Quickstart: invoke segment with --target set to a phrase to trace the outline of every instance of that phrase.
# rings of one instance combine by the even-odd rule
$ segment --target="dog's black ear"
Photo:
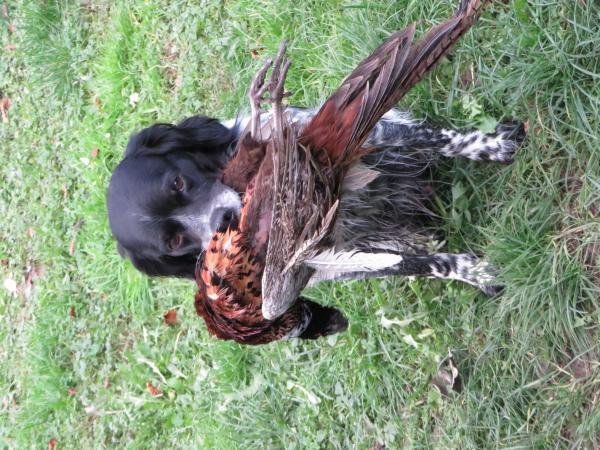
[[[129,253],[128,257],[132,262],[136,269],[150,276],[167,276],[194,279],[196,263],[197,258],[191,255],[186,255],[178,257],[162,256],[156,259],[142,257]]]
[[[146,128],[138,133],[132,135],[127,146],[124,157],[147,155],[163,155],[178,151],[193,154],[201,154],[211,157],[208,159],[217,160],[224,159],[231,147],[235,145],[238,131],[235,127],[230,129],[221,124],[218,120],[204,116],[193,116],[176,125],[163,123],[159,123]]]
[[[138,255],[128,249],[119,243],[117,243],[117,251],[122,258],[130,260],[136,269],[149,276],[172,276],[184,278],[194,278],[197,259],[194,255],[185,255],[178,257],[166,256],[162,256],[155,258]]]

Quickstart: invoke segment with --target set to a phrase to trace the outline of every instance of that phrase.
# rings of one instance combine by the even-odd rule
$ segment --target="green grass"
[[[0,291],[0,445],[4,448],[45,448],[53,437],[61,448],[202,448],[371,449],[379,442],[390,448],[594,448],[600,445],[600,262],[597,247],[600,237],[600,6],[594,1],[553,0],[497,2],[445,61],[399,105],[437,123],[468,127],[510,118],[529,121],[529,140],[510,168],[452,159],[442,176],[463,194],[441,196],[449,251],[473,250],[487,254],[501,269],[507,288],[499,298],[488,299],[462,284],[400,279],[325,284],[308,292],[316,300],[342,308],[350,319],[350,330],[336,338],[311,342],[289,341],[253,349],[211,339],[193,309],[193,284],[179,280],[149,280],[118,256],[106,219],[105,198],[107,183],[131,133],[155,121],[175,122],[198,111],[228,119],[244,106],[248,82],[261,61],[251,58],[253,48],[262,56],[275,52],[281,38],[288,38],[293,65],[288,79],[294,105],[315,105],[327,95],[353,66],[389,33],[415,20],[420,31],[450,15],[456,0],[399,0],[387,2],[280,0],[81,2],[8,0],[8,17],[0,16],[0,95],[12,98],[8,123],[0,123],[0,216],[0,274],[5,287],[14,281],[18,292]],[[446,399],[430,383],[450,350],[464,386]],[[178,324],[171,328],[161,322],[164,311],[177,308]],[[413,319],[407,326],[383,327],[384,319]],[[163,398],[152,398],[145,387],[149,381],[164,392]],[[476,82],[466,86],[460,80],[471,65]]]

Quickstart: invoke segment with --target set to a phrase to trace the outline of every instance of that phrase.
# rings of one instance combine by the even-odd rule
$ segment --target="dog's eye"
[[[183,238],[181,234],[177,234],[173,236],[168,240],[168,245],[171,250],[175,250],[175,249],[179,248],[183,241]]]
[[[181,192],[183,191],[185,187],[185,183],[182,177],[180,176],[176,176],[172,184],[172,188],[174,191]]]

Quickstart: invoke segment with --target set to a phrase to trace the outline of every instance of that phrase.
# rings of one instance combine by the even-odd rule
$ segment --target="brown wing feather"
[[[347,158],[347,150],[358,129],[359,120],[378,98],[382,96],[388,85],[398,86],[404,77],[402,68],[409,53],[415,30],[413,24],[391,36],[366,59],[343,81],[341,85],[328,99],[303,131],[300,142],[313,148],[326,150],[329,158],[334,164]]]
[[[489,0],[462,0],[455,16],[430,30],[417,45],[411,46],[414,34],[414,24],[392,35],[353,71],[344,81],[340,87],[325,103],[317,114],[304,130],[301,141],[326,151],[333,162],[352,160],[352,153],[360,147],[377,121],[399,101],[430,69],[434,67],[456,42],[478,19]]]
[[[448,21],[435,27],[428,31],[411,53],[411,59],[412,64],[409,70],[410,75],[404,83],[401,90],[394,95],[390,100],[390,109],[396,103],[430,70],[445,56],[452,47],[469,29],[480,17],[486,5],[491,0],[462,0],[460,5],[454,17]]]
[[[283,120],[279,122],[282,129],[272,133],[275,141],[270,144],[267,153],[272,157],[273,165],[272,192],[272,220],[262,282],[263,302],[262,312],[265,317],[272,319],[280,316],[297,299],[300,292],[306,285],[314,271],[310,268],[299,265],[292,270],[285,270],[288,263],[299,247],[314,234],[315,230],[322,221],[334,199],[327,183],[320,183],[321,190],[316,186],[319,169],[327,170],[328,164],[324,163],[323,168],[312,166],[313,162],[310,153],[298,145],[295,127]]]

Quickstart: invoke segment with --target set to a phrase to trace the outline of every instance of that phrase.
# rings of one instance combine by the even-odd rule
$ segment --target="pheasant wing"
[[[300,259],[299,253],[311,252],[314,232],[320,227],[325,235],[334,215],[335,209],[327,216],[332,207],[333,199],[330,191],[321,183],[322,189],[315,189],[315,175],[319,175],[319,170],[312,160],[310,153],[305,151],[297,142],[297,131],[286,120],[280,120],[277,125],[281,130],[274,131],[267,152],[273,159],[273,205],[268,245],[262,281],[262,313],[265,318],[272,319],[279,317],[294,303],[314,272],[311,268],[293,262]],[[327,210],[323,205],[331,205]]]

